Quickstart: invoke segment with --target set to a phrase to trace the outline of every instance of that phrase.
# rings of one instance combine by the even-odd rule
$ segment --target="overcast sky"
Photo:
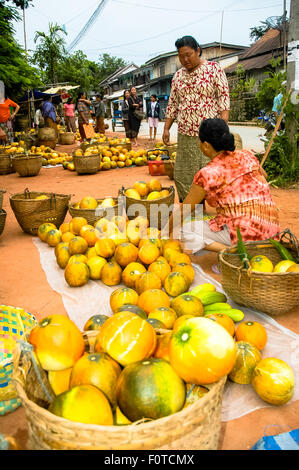
[[[221,35],[221,23],[223,17],[222,42],[248,46],[250,42],[249,34],[251,27],[260,25],[260,21],[272,16],[280,16],[283,12],[283,0],[174,0],[107,0],[97,19],[73,51],[82,50],[90,60],[97,61],[100,54],[107,53],[122,58],[126,61],[140,65],[161,53],[175,50],[174,42],[179,37],[186,35],[192,35],[202,44],[216,41],[220,43]],[[65,27],[67,32],[66,41],[68,47],[83,28],[99,4],[101,0],[34,0],[33,6],[26,10],[27,49],[34,49],[34,35],[36,30],[47,32],[49,22],[53,22]],[[20,44],[24,45],[23,22],[16,24],[17,38]],[[289,15],[290,0],[287,0],[287,14]]]

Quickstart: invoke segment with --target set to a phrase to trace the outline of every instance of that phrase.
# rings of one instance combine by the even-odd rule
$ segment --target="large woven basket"
[[[128,151],[132,150],[132,146],[131,142],[126,143],[112,144],[110,144],[110,147],[121,147],[127,149]]]
[[[111,207],[99,207],[95,209],[81,209],[75,207],[76,203],[70,203],[68,208],[69,212],[72,217],[84,217],[88,222],[88,224],[92,225],[96,222],[103,217],[110,219],[115,216],[119,216],[123,214],[124,209],[121,201],[117,198],[112,198],[115,202],[115,206]],[[96,199],[100,205],[103,201],[103,199]]]
[[[0,175],[4,175],[9,174],[15,172],[15,171],[13,168],[12,162],[12,158],[10,155],[6,154],[0,154]]]
[[[125,193],[126,189],[124,187],[119,191],[119,195],[124,198],[125,204],[126,213],[129,219],[133,219],[139,215],[147,218],[150,222],[150,227],[156,227],[160,230],[166,225],[172,212],[175,198],[175,190],[173,186],[168,187],[163,187],[162,190],[168,189],[170,195],[158,199],[152,200],[143,199],[139,200],[126,196]]]
[[[164,165],[165,173],[172,181],[174,178],[174,169],[175,161],[171,160],[165,160],[163,161]]]
[[[34,154],[30,154],[26,155],[24,154],[13,157],[12,161],[13,167],[18,174],[22,177],[37,176],[42,166],[42,159],[43,159],[42,155]]]
[[[64,133],[60,133],[59,140],[61,145],[72,145],[74,142],[74,133],[72,132],[62,132]]]
[[[2,209],[3,203],[3,195],[6,191],[7,190],[1,189],[0,190],[0,210]]]
[[[20,353],[15,351],[13,380],[25,410],[28,426],[29,438],[27,446],[29,450],[168,450],[217,450],[221,425],[222,398],[226,377],[222,378],[219,382],[208,386],[209,392],[200,400],[179,412],[163,418],[147,422],[141,422],[123,426],[109,426],[91,425],[70,421],[52,414],[46,409],[50,402],[49,397],[53,396],[45,372],[39,369],[47,395],[36,377],[34,370],[31,366],[31,358],[30,353]]]
[[[73,162],[76,170],[78,174],[94,174],[98,172],[100,170],[101,156],[102,155],[98,154],[87,156],[77,156],[73,153]]]
[[[2,234],[5,226],[6,216],[7,215],[5,210],[4,209],[0,209],[0,235]]]
[[[95,141],[91,143],[86,141],[87,142],[82,142],[80,145],[81,150],[82,150],[84,153],[86,149],[93,147],[105,147],[109,148],[110,146],[109,142],[107,141],[103,142],[99,142]]]
[[[22,193],[13,194],[10,198],[10,204],[18,222],[23,231],[32,235],[37,235],[38,227],[43,223],[49,222],[52,223],[58,227],[63,223],[67,212],[69,200],[72,197],[69,195],[43,192],[31,192],[27,189]],[[49,196],[48,199],[36,200],[35,198],[40,195],[45,195]]]
[[[299,272],[273,273],[266,273],[247,270],[243,267],[234,245],[219,253],[219,264],[222,277],[222,285],[227,294],[238,304],[253,308],[268,314],[270,316],[275,316],[286,313],[294,307],[299,305]],[[273,265],[282,260],[276,249],[267,241],[263,242],[246,242],[245,245],[250,256],[261,255],[265,255],[272,261]],[[290,246],[287,247],[296,258],[297,252]]]

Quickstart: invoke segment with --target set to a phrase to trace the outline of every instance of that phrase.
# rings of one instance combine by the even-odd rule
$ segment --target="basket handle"
[[[26,199],[30,199],[31,197],[30,196],[30,192],[28,188],[25,188],[24,192],[25,198]]]

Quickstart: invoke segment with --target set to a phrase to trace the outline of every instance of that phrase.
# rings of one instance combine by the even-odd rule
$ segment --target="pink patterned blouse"
[[[217,232],[227,225],[230,233],[232,244],[237,242],[236,228],[239,227],[244,241],[264,240],[275,235],[280,229],[277,209],[272,199],[267,181],[261,173],[258,159],[248,150],[243,149],[232,152],[224,152],[217,156],[196,174],[193,182],[203,187],[207,193],[206,200],[209,205],[216,208],[217,216],[209,221],[210,230]]]
[[[178,125],[178,133],[191,136],[198,136],[199,127],[202,120],[208,118],[215,118],[220,117],[220,111],[229,110],[230,106],[229,91],[228,84],[225,72],[221,68],[217,62],[207,61],[194,71],[190,73],[183,67],[176,72],[172,81],[171,91],[166,114],[167,118],[177,119]]]

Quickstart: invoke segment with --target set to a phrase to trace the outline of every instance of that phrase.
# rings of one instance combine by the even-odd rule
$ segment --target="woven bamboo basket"
[[[4,175],[12,173],[16,172],[15,171],[13,168],[12,163],[12,158],[10,155],[6,154],[0,154],[0,175]]]
[[[299,304],[299,272],[273,273],[264,273],[245,269],[237,253],[236,245],[219,252],[219,264],[222,277],[222,285],[227,294],[237,303],[263,312],[271,316],[275,316],[286,313]],[[272,261],[273,265],[281,261],[281,257],[275,248],[268,241],[262,242],[246,242],[245,245],[250,256],[261,255],[265,255]],[[290,245],[286,245],[293,255],[295,260],[297,255],[296,250]]]
[[[84,153],[86,149],[93,147],[105,147],[109,148],[110,146],[109,142],[107,141],[103,142],[99,142],[95,141],[96,142],[82,142],[80,145],[81,151],[82,149]]]
[[[137,215],[145,217],[150,221],[150,227],[156,227],[160,230],[166,225],[172,212],[175,198],[175,190],[173,186],[169,187],[163,187],[162,190],[166,189],[170,192],[168,196],[153,200],[149,200],[143,199],[139,200],[126,196],[125,193],[126,189],[124,187],[119,191],[119,195],[123,197],[125,202],[124,205],[125,206],[127,215],[130,220],[135,218]]]
[[[98,154],[87,156],[76,156],[73,152],[73,161],[75,168],[75,169],[79,175],[84,174],[94,174],[98,172],[100,170],[101,156],[102,155]]]
[[[125,148],[129,151],[132,150],[132,146],[131,142],[127,142],[129,143],[112,144],[111,143],[110,147],[120,147]]]
[[[165,148],[168,150],[170,156],[173,152],[176,152],[178,147],[178,145],[176,142],[175,144],[171,144],[166,146]]]
[[[39,146],[43,145],[43,146],[51,148],[53,150],[55,149],[57,141],[57,139],[53,140],[39,140]]]
[[[2,210],[3,202],[3,196],[6,191],[7,190],[1,189],[0,190],[0,210]]]
[[[50,402],[49,398],[54,397],[48,382],[46,373],[42,369],[38,369],[44,383],[42,388],[31,365],[31,353],[20,353],[20,347],[15,349],[13,381],[26,413],[29,437],[27,446],[28,450],[171,450],[217,450],[221,425],[222,398],[226,377],[214,384],[208,385],[209,391],[206,395],[195,403],[179,412],[163,418],[151,421],[142,421],[124,426],[111,426],[89,425],[71,421],[54,415],[46,409]],[[46,388],[47,395],[43,389]]]
[[[62,132],[64,133],[60,133],[60,144],[63,145],[72,145],[74,142],[74,133],[72,132]]]
[[[2,234],[5,226],[6,216],[7,215],[5,210],[4,209],[0,209],[0,235]]]
[[[13,194],[10,198],[10,204],[18,222],[23,231],[32,235],[37,235],[38,227],[43,223],[49,222],[52,223],[58,227],[63,223],[67,212],[69,201],[71,197],[70,195],[42,192],[31,192],[27,189],[22,193]],[[46,195],[50,197],[48,199],[36,200],[35,198],[40,195]]]
[[[115,206],[109,207],[101,207],[100,205],[103,201],[103,199],[97,199],[99,206],[95,209],[85,209],[75,208],[75,203],[70,203],[68,208],[69,212],[72,217],[84,217],[88,222],[88,224],[92,225],[96,222],[103,217],[110,219],[115,216],[119,216],[123,214],[123,206],[121,202],[116,198],[112,198],[115,202]]]
[[[174,169],[175,161],[171,160],[165,160],[163,161],[164,165],[165,173],[169,178],[169,179],[173,180],[174,178]]]
[[[243,148],[243,144],[242,139],[239,134],[235,133],[232,133],[234,137],[235,142],[235,146],[236,150],[242,149]]]
[[[22,154],[13,157],[12,161],[13,167],[18,174],[22,177],[37,176],[42,166],[42,155],[34,154]]]

